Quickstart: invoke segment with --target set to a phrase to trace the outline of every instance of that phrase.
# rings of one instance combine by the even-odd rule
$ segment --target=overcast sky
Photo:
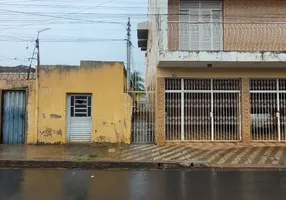
[[[40,34],[41,64],[58,64],[79,65],[80,60],[120,61],[126,62],[126,41],[118,41],[126,38],[126,27],[128,16],[131,16],[132,28],[133,56],[134,68],[139,69],[142,73],[145,68],[145,63],[144,52],[140,51],[137,46],[137,23],[141,22],[147,19],[147,8],[148,0],[47,0],[0,0],[0,66],[29,65],[29,59],[32,55],[34,47],[34,42],[38,30],[49,28],[51,29]]]

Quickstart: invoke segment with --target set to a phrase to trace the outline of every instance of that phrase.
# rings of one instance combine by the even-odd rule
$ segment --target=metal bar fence
[[[199,16],[204,17],[211,18],[211,14],[203,15],[198,13],[196,14],[183,14],[173,15],[171,17],[179,20],[169,20],[167,28],[162,30],[162,34],[167,31],[168,35],[168,46],[170,51],[219,51],[223,50],[232,51],[254,51],[258,50],[263,51],[286,51],[286,42],[282,39],[286,30],[286,24],[284,21],[278,22],[272,21],[271,17],[268,19],[271,21],[259,22],[250,21],[248,20],[244,21],[240,20],[222,21],[222,16],[217,16],[217,21],[202,21]],[[257,37],[258,34],[261,37]]]
[[[132,142],[135,143],[154,143],[155,141],[155,92],[143,91],[131,91],[130,94],[132,98],[133,103],[132,114]]]
[[[184,140],[189,141],[235,141],[240,140],[240,87],[240,79],[166,79],[166,86],[165,84],[166,93],[165,112],[166,110],[165,131],[166,141],[180,141]]]
[[[251,111],[251,126],[252,140],[257,141],[286,141],[286,79],[250,79]]]

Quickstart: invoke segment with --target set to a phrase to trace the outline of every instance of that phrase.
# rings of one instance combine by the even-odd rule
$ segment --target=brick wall
[[[286,31],[286,25],[282,24],[277,24],[277,22],[286,22],[286,0],[224,0],[224,7],[223,11],[224,15],[224,51],[286,51],[286,39],[285,35]]]
[[[241,102],[242,111],[241,115],[242,119],[242,125],[241,123],[242,131],[241,129],[242,137],[242,143],[245,144],[250,144],[251,142],[251,117],[250,106],[251,108],[250,101],[249,82],[249,78],[243,78],[242,81],[242,86],[241,90],[242,90],[241,98],[242,104]]]
[[[179,20],[180,0],[169,0],[168,5],[168,14],[169,12],[168,21],[168,48],[170,51],[174,51],[179,50],[179,24],[177,23]]]
[[[157,101],[156,108],[156,131],[155,129],[156,135],[156,142],[158,146],[163,146],[165,143],[165,102],[165,79],[163,78],[157,78],[157,86],[156,103]]]

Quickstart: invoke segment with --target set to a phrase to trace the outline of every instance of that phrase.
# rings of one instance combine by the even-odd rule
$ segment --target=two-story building
[[[166,142],[196,141],[225,142],[240,142],[245,144],[268,141],[281,142],[286,142],[286,0],[153,0],[149,0],[149,21],[138,25],[138,44],[142,51],[146,51],[147,71],[147,87],[156,90],[156,141],[158,145],[162,145]]]

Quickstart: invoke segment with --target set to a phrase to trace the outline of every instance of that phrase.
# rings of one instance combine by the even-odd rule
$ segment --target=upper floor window
[[[222,18],[222,2],[219,0],[181,0],[180,3],[180,50],[222,50],[223,37]]]

